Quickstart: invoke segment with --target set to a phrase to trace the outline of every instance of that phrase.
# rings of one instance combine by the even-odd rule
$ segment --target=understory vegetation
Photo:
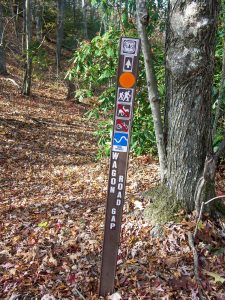
[[[97,129],[95,133],[98,138],[99,147],[98,156],[109,155],[110,151],[113,119],[113,109],[115,100],[116,82],[116,75],[118,63],[118,47],[121,34],[125,36],[137,36],[135,29],[126,30],[126,32],[119,31],[112,28],[101,36],[96,36],[90,41],[85,41],[81,42],[72,59],[72,66],[66,76],[69,80],[74,80],[77,87],[75,95],[75,99],[82,102],[83,98],[92,97],[95,99],[93,106],[87,114],[87,118],[99,118],[103,116],[104,120],[100,121]],[[140,155],[149,153],[154,156],[157,156],[157,151],[152,117],[147,92],[143,56],[141,56],[139,64],[138,92],[135,101],[133,125],[132,126],[131,151],[136,155]],[[152,49],[154,57],[154,64],[162,106],[162,111],[164,102],[165,90],[164,48],[163,33],[159,28],[154,30],[150,39],[152,40]],[[216,64],[214,80],[214,84],[212,92],[213,96],[213,108],[215,112],[217,106],[219,94],[222,70],[223,42],[225,35],[225,30],[222,25],[217,33],[216,58]],[[223,137],[224,129],[224,123],[221,117],[214,140],[214,149],[216,150]],[[225,105],[225,100],[223,100],[222,110]]]
[[[182,103],[192,102],[191,89],[198,92],[194,80],[190,83],[189,97],[181,99],[179,93],[175,105],[168,106],[168,78],[166,74],[166,26],[169,0],[146,0],[150,18],[146,30],[154,67],[160,99],[159,111],[162,117],[162,139],[165,152],[165,176],[162,180],[158,141],[147,86],[144,51],[140,54],[139,69],[133,117],[115,118],[115,122],[123,119],[127,129],[132,122],[130,150],[128,138],[125,152],[115,150],[111,145],[113,131],[122,134],[113,123],[114,111],[119,112],[121,96],[116,97],[120,37],[139,37],[136,21],[136,0],[12,0],[2,0],[0,4],[0,223],[0,300],[152,300],[156,299],[169,300],[225,300],[225,220],[224,216],[225,198],[225,153],[217,152],[225,141],[225,97],[224,6],[222,1],[216,34],[215,55],[215,67],[206,71],[214,75],[212,88],[208,86],[212,93],[212,104],[208,96],[208,108],[202,113],[203,100],[195,105],[198,114],[191,114],[190,105],[183,112],[178,128],[188,145],[183,143],[185,151],[181,151],[181,143],[174,138],[174,129],[168,141],[167,121],[176,119],[177,107]],[[118,241],[111,239],[119,248],[116,265],[115,294],[99,297],[99,287],[102,275],[101,262],[103,250],[105,216],[109,212],[113,215],[109,219],[120,231]],[[209,1],[187,1],[179,0],[169,2],[179,4],[181,17],[185,6],[189,14],[194,7],[209,6]],[[30,93],[23,93],[23,87],[28,71],[27,64],[30,64]],[[206,190],[206,179],[210,182],[213,191],[203,201],[200,197]],[[186,210],[186,199],[180,196],[182,188],[189,196],[188,201],[193,203],[193,209]],[[212,124],[213,148],[204,135],[212,136],[209,128],[205,129],[210,117]],[[198,135],[194,120],[198,115],[204,116],[199,123],[203,133]],[[194,116],[186,128],[181,127],[185,116]],[[184,181],[172,182],[172,176],[179,178],[182,174]],[[173,109],[175,113],[166,118],[166,110]],[[186,147],[196,145],[199,140],[205,146]],[[114,198],[109,197],[111,183]],[[207,142],[212,153],[205,151]],[[202,152],[205,157],[201,160],[198,155]],[[26,27],[30,20],[30,33]],[[124,129],[124,137],[130,137]],[[108,247],[112,258],[112,247]],[[167,147],[174,142],[174,148]],[[194,165],[198,171],[191,170]],[[110,206],[114,200],[115,208]],[[194,206],[198,202],[199,210]],[[169,162],[168,153],[172,155]]]

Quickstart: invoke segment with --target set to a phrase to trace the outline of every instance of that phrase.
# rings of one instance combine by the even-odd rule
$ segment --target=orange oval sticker
[[[119,78],[119,82],[121,86],[121,87],[126,88],[130,88],[134,85],[136,80],[135,76],[131,73],[129,72],[125,72],[127,73],[122,73],[120,77]]]

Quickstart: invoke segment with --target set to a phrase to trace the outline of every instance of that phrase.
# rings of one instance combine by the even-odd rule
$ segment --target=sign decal
[[[130,142],[134,100],[138,69],[138,63],[140,47],[140,39],[122,37],[120,41],[119,60],[117,79],[117,85],[114,114],[114,121],[112,139],[109,178],[105,223],[104,238],[101,269],[100,288],[99,292],[100,296],[105,296],[114,292],[114,285],[116,270],[118,250],[120,239],[120,234],[122,217],[122,213],[124,201],[127,170],[129,151],[129,144]]]
[[[128,146],[128,133],[124,133],[116,132],[114,133],[113,144],[113,149],[114,151],[127,152]]]
[[[133,57],[131,56],[125,56],[124,58],[123,71],[131,72],[133,68]]]
[[[129,122],[128,120],[116,119],[116,126],[115,130],[117,131],[121,131],[128,132],[129,126]]]
[[[126,105],[118,104],[117,107],[117,115],[118,117],[122,117],[129,118],[130,116],[131,111],[131,107],[130,105]]]
[[[128,38],[122,38],[122,40],[121,45],[122,43],[121,50],[121,55],[132,55],[137,56],[139,49],[139,45],[140,41],[136,39]]]
[[[118,88],[118,97],[117,95],[118,102],[130,103],[133,98],[133,89],[130,89]]]

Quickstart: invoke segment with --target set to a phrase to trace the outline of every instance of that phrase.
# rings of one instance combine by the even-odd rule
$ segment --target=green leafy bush
[[[116,87],[116,73],[118,62],[118,51],[121,32],[113,30],[110,30],[102,36],[97,36],[89,42],[83,41],[74,54],[73,61],[73,66],[66,76],[71,80],[75,80],[79,87],[76,93],[76,97],[98,95],[98,106],[93,108],[90,112],[86,113],[88,118],[97,118],[101,115],[104,121],[100,121],[95,133],[98,138],[99,148],[98,157],[105,155],[109,155],[110,151],[111,140],[113,120],[113,111],[115,99]],[[139,155],[146,153],[157,154],[154,130],[150,107],[148,100],[147,93],[144,67],[143,56],[140,59],[140,70],[137,88],[138,92],[135,100],[133,125],[131,141],[131,150],[134,154]],[[161,46],[154,47],[155,62],[161,96],[164,97],[164,85],[163,50]],[[133,29],[125,34],[131,36],[135,36],[136,32]]]
[[[48,53],[46,49],[37,41],[33,41],[30,49],[29,52],[30,57],[32,58],[33,74],[35,76],[38,78],[42,78],[43,75],[43,71],[46,71],[49,65]],[[25,64],[26,51],[24,51],[23,60]]]
[[[212,93],[213,103],[213,115],[215,115],[218,106],[219,98],[222,96],[222,102],[220,108],[220,113],[215,135],[213,138],[213,143],[214,151],[217,151],[219,145],[223,139],[224,138],[225,126],[224,118],[225,104],[225,92],[224,94],[225,86],[225,80],[223,83],[223,91],[222,93],[223,95],[220,95],[221,91],[221,83],[223,64],[224,41],[225,36],[224,15],[224,10],[225,6],[223,4],[219,19],[218,26],[217,38],[215,54],[215,66],[214,81]],[[225,160],[225,155],[224,153],[222,159]]]

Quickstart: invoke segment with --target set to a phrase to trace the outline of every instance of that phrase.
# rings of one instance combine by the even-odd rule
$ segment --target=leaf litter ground
[[[52,89],[45,84],[45,91],[36,90],[33,97],[27,99],[18,94],[1,97],[0,104],[1,177],[0,212],[1,217],[0,230],[0,299],[53,299],[83,299],[94,300],[99,299],[98,291],[108,173],[108,158],[96,162],[97,141],[93,133],[98,122],[85,119],[86,107],[63,100],[63,87],[57,86]],[[199,299],[194,273],[192,252],[188,244],[187,231],[193,231],[195,224],[193,217],[186,217],[178,224],[170,222],[161,228],[153,227],[144,219],[142,209],[149,203],[143,196],[143,192],[159,183],[157,162],[148,156],[134,157],[130,156],[127,187],[117,271],[116,288],[123,299],[165,299]],[[205,218],[198,233],[196,240],[200,266],[200,276],[205,292],[206,299],[225,299],[225,279],[224,224],[221,220],[216,224]],[[224,193],[224,175],[218,172],[217,188],[219,193]]]

